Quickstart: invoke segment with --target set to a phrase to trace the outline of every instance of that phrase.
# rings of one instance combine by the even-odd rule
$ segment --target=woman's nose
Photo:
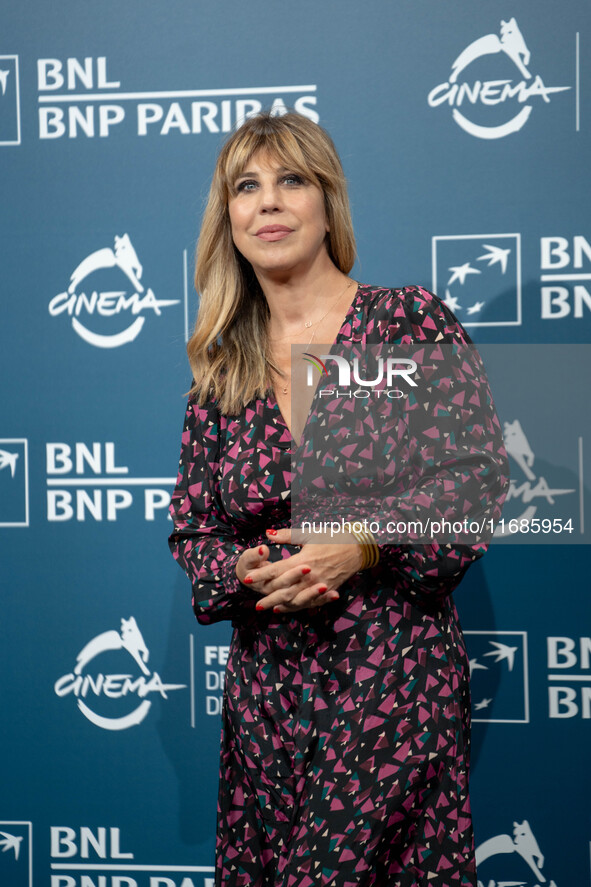
[[[282,206],[280,191],[276,184],[272,183],[261,186],[260,193],[260,210],[262,211],[271,212],[276,210],[279,211]]]

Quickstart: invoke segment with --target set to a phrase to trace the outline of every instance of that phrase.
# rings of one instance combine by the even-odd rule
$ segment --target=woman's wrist
[[[363,570],[371,568],[377,565],[380,555],[377,543],[372,533],[359,527],[359,522],[348,522],[344,525],[348,531],[358,544],[361,555],[361,565],[358,570]]]

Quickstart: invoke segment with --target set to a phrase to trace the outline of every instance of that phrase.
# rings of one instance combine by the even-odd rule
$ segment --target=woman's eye
[[[284,176],[283,181],[287,184],[294,185],[300,185],[304,183],[304,181],[302,177],[296,174],[291,174]]]
[[[251,191],[256,187],[257,183],[253,180],[245,180],[238,183],[236,187],[236,191],[238,192]]]

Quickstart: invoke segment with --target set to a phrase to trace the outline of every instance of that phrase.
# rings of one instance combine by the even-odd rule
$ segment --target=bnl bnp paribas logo
[[[432,238],[432,288],[454,313],[465,327],[491,327],[518,326],[522,324],[521,234],[517,233],[497,233],[491,234],[438,235]],[[555,322],[566,318],[587,321],[591,310],[591,294],[588,283],[591,279],[591,242],[582,234],[542,236],[539,242],[540,266],[540,319]]]
[[[28,441],[23,438],[0,438],[0,527],[29,527],[29,480],[28,457]]]
[[[509,234],[444,235],[432,237],[432,265],[433,289],[445,302],[465,327],[504,326],[517,326],[522,324],[521,260],[521,237],[519,233]]]
[[[68,289],[51,298],[48,308],[51,317],[69,317],[72,330],[85,342],[97,348],[108,349],[119,347],[135,341],[146,324],[146,317],[161,318],[163,309],[181,304],[179,300],[158,299],[150,287],[146,289],[142,282],[143,267],[128,234],[114,237],[113,246],[105,246],[90,253],[79,263],[71,274]]]
[[[529,722],[529,681],[527,635],[524,631],[464,631],[470,663],[472,709],[472,720],[476,723],[512,723],[516,724]]]
[[[32,823],[24,821],[0,821],[0,884],[7,887],[33,887],[32,868]]]
[[[118,731],[139,725],[146,717],[152,705],[152,697],[157,696],[166,700],[170,692],[187,688],[185,684],[168,684],[163,682],[159,674],[148,667],[149,651],[134,616],[128,619],[122,618],[120,630],[108,630],[98,635],[88,642],[78,654],[73,671],[63,675],[56,681],[54,688],[57,697],[75,696],[80,713],[96,726],[107,730]]]
[[[0,55],[0,146],[20,145],[21,141],[20,108],[18,55]]]
[[[554,94],[569,90],[571,86],[546,86],[540,74],[531,72],[531,54],[515,18],[500,22],[499,34],[491,33],[477,38],[461,51],[452,64],[448,80],[435,86],[428,95],[429,106],[434,108],[443,105],[450,106],[455,123],[468,134],[477,138],[491,140],[505,137],[521,130],[531,116],[534,105],[548,105]]]
[[[318,123],[316,84],[297,85],[293,84],[231,87],[195,88],[193,82],[180,89],[153,88],[149,90],[139,88],[126,89],[114,75],[110,60],[106,56],[62,59],[50,58],[37,59],[39,138],[44,140],[88,138],[106,139],[117,133],[134,131],[138,137],[163,136],[177,137],[227,133],[267,106],[275,116],[285,114],[290,108]]]
[[[117,464],[115,441],[95,441],[90,444],[78,441],[71,444],[64,442],[50,442],[46,444],[47,494],[47,520],[53,522],[117,521],[127,514],[129,520],[137,520],[141,512],[146,521],[154,521],[159,514],[169,519],[168,510],[175,479],[171,477],[145,477],[131,476],[128,465]]]

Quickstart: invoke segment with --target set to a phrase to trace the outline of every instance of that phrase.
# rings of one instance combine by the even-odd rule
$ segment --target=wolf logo
[[[498,537],[517,533],[518,529],[511,529],[511,525],[518,526],[520,521],[529,521],[536,515],[538,504],[530,504],[534,499],[543,498],[550,506],[555,504],[555,496],[573,493],[575,489],[559,488],[550,488],[545,478],[536,476],[532,469],[535,457],[519,421],[504,422],[504,439],[507,452],[517,463],[527,478],[525,482],[518,484],[512,477],[506,502],[518,497],[527,506],[521,515],[507,522],[504,526],[498,525],[493,534]]]
[[[78,654],[76,662],[75,673],[80,674],[89,661],[99,654],[108,650],[117,650],[124,649],[131,655],[145,675],[151,675],[145,664],[149,657],[149,652],[134,616],[127,619],[122,618],[120,632],[112,630],[101,633],[90,641]]]
[[[511,422],[504,422],[504,440],[507,452],[519,465],[528,479],[533,482],[537,476],[531,471],[534,461],[534,454],[518,419]]]
[[[525,79],[531,79],[531,75],[526,66],[530,61],[530,52],[527,47],[514,17],[506,22],[501,20],[500,33],[500,38],[494,34],[489,34],[475,40],[467,47],[463,51],[452,64],[452,73],[449,79],[450,83],[454,83],[461,72],[476,59],[484,55],[493,54],[503,52],[511,59],[518,68]]]
[[[547,879],[540,870],[544,865],[544,858],[527,820],[521,823],[513,822],[513,838],[507,834],[498,835],[482,843],[476,850],[476,864],[478,868],[483,861],[495,855],[517,853],[529,865],[539,883],[547,883]],[[555,882],[551,881],[549,887],[556,887]]]
[[[93,252],[80,263],[71,275],[71,282],[68,288],[68,293],[73,294],[81,281],[94,271],[107,268],[118,267],[126,275],[137,292],[142,293],[144,288],[140,282],[143,270],[137,255],[128,235],[124,234],[120,237],[115,235],[114,242],[114,250],[108,247]]]

